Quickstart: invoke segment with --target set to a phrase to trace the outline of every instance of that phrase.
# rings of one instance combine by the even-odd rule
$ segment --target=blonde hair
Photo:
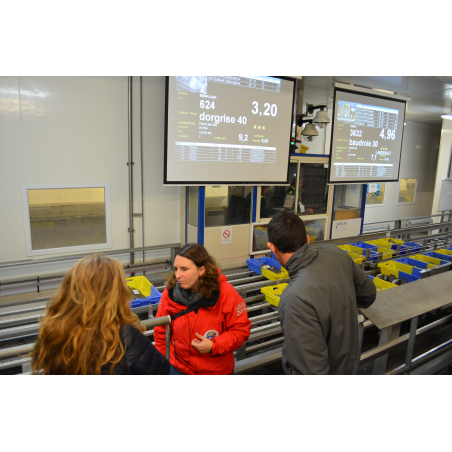
[[[115,259],[99,254],[93,254],[82,259],[66,274],[56,295],[47,308],[45,316],[41,319],[38,340],[32,353],[33,363],[33,373],[42,370],[44,374],[100,374],[103,365],[111,364],[109,373],[113,373],[114,366],[120,361],[125,352],[121,339],[120,330],[125,325],[132,325],[142,333],[143,329],[137,316],[130,311],[129,301],[130,297],[122,265]]]

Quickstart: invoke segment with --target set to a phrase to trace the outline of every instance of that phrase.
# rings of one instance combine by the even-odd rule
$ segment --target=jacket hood
[[[312,263],[316,259],[318,255],[318,251],[309,246],[309,244],[305,244],[293,254],[291,258],[287,261],[285,267],[288,272],[290,277],[292,277],[301,269],[306,267]]]

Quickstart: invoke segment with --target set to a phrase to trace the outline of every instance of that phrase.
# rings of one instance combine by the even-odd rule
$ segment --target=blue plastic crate
[[[277,260],[266,257],[261,257],[263,258],[251,259],[246,260],[249,270],[259,274],[262,274],[261,266],[266,265],[272,266],[277,268],[281,271],[281,266]]]
[[[370,249],[370,258],[369,256],[370,261],[376,260],[378,257],[377,253],[378,247],[378,246],[366,243],[367,242],[357,242],[353,243],[350,243],[350,246],[352,246],[363,249],[362,255],[365,256],[367,251],[365,250]]]
[[[131,308],[141,307],[143,306],[147,306],[151,304],[158,304],[160,300],[161,296],[161,293],[153,286],[151,286],[151,295],[148,297],[133,300],[131,303]]]
[[[422,250],[422,246],[417,244],[408,242],[404,242],[404,244],[400,246],[400,255],[403,255],[407,253],[407,247],[411,248],[410,249],[410,254],[416,252],[418,252]],[[396,251],[397,249],[397,244],[393,244],[392,246],[391,244],[391,249]]]
[[[452,262],[452,255],[447,255],[435,252],[426,252],[421,254],[445,261],[447,261]]]
[[[428,268],[428,264],[422,261],[417,260],[409,258],[400,258],[398,259],[394,259],[394,261],[403,263],[409,265],[419,268],[423,269],[427,269]]]

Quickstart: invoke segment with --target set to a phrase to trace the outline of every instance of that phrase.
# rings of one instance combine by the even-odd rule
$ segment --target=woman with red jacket
[[[203,374],[207,375],[224,374],[232,374],[235,366],[233,352],[240,347],[249,338],[251,323],[248,318],[246,304],[216,265],[215,261],[201,244],[186,244],[176,254],[173,271],[168,278],[167,286],[162,295],[156,318],[168,315],[173,319],[170,326],[171,333],[170,352],[171,374]],[[165,326],[154,327],[155,346],[165,356]]]

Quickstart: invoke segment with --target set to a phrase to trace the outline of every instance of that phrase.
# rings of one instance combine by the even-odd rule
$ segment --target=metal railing
[[[411,226],[412,225],[426,223],[433,223],[433,218],[437,218],[440,217],[440,223],[444,222],[444,217],[448,216],[448,222],[450,222],[450,213],[444,213],[443,214],[439,214],[423,216],[411,217],[396,219],[385,220],[373,222],[363,223],[363,230],[372,230],[372,226],[378,227],[378,225],[384,225],[380,229],[391,229],[390,224],[394,222],[393,230],[399,230],[404,229],[402,226],[402,222],[405,222],[405,228],[407,224]],[[388,226],[387,228],[384,226]]]
[[[169,244],[117,250],[101,251],[97,253],[110,256],[118,256],[126,254],[133,254],[139,252],[148,252],[169,249],[170,253],[169,259],[165,260],[160,260],[152,262],[135,264],[131,263],[122,265],[127,274],[132,273],[140,273],[148,271],[156,270],[163,265],[167,267],[173,264],[176,252],[181,245],[180,243]],[[23,289],[32,288],[36,287],[38,292],[42,286],[49,285],[54,286],[59,284],[66,273],[59,273],[57,274],[37,275],[32,277],[20,278],[5,280],[0,281],[0,291]],[[40,259],[33,259],[0,263],[0,269],[7,269],[24,266],[47,264],[81,259],[93,253],[94,252]]]
[[[169,326],[171,322],[171,316],[163,316],[155,319],[148,319],[141,321],[141,325],[148,329],[153,328],[157,326],[161,326],[166,325],[166,356],[169,361],[170,355],[170,333]],[[6,348],[4,349],[0,349],[0,360],[3,360],[16,357],[24,357],[24,355],[27,355],[33,351],[35,344],[29,344]]]

